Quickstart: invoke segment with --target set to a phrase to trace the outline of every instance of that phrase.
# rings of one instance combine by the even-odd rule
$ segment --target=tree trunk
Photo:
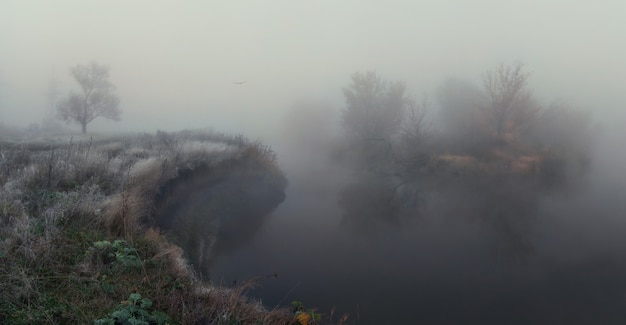
[[[87,123],[81,123],[82,127],[82,133],[85,134],[86,134],[87,128]]]

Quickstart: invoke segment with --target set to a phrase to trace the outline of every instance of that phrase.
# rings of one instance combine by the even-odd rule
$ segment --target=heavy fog
[[[626,43],[624,39],[626,4],[622,1],[423,1],[411,3],[400,1],[216,1],[175,3],[147,1],[86,2],[82,1],[29,2],[0,0],[0,127],[27,129],[56,114],[56,102],[78,87],[69,72],[72,67],[93,62],[108,66],[122,112],[120,122],[99,118],[89,125],[90,134],[128,133],[210,128],[258,139],[272,146],[289,182],[285,200],[253,237],[241,238],[229,234],[207,277],[227,282],[278,273],[279,277],[264,280],[254,294],[272,307],[295,299],[326,310],[336,306],[359,323],[408,323],[410,318],[435,323],[479,322],[540,323],[625,319],[626,263],[621,253],[626,222],[625,124],[626,120]],[[402,117],[389,135],[363,136],[361,116],[350,114],[369,75],[380,78],[384,89],[403,86]],[[480,109],[463,111],[467,106],[486,107],[499,97],[490,92],[490,82],[520,66],[525,82],[518,104],[528,109],[493,126]],[[69,131],[80,133],[80,125],[68,124]],[[388,111],[379,120],[392,119]]]
[[[87,3],[80,1],[31,2],[2,1],[0,13],[0,115],[3,123],[22,126],[40,122],[49,107],[46,95],[50,81],[57,80],[59,98],[77,86],[68,73],[71,67],[93,61],[110,66],[110,80],[116,87],[123,111],[122,121],[116,124],[102,119],[94,121],[94,130],[153,131],[157,129],[213,128],[261,136],[273,129],[284,112],[296,101],[304,99],[328,100],[339,108],[343,103],[340,88],[349,82],[350,73],[373,69],[389,80],[404,80],[412,94],[432,93],[440,83],[450,77],[478,78],[483,71],[503,62],[522,61],[532,73],[534,90],[543,99],[566,98],[579,106],[592,109],[596,115],[623,119],[622,106],[625,45],[622,41],[624,3],[617,1],[569,1],[541,2],[483,1],[468,3],[461,1],[432,1],[409,4],[399,0],[381,4],[377,1],[317,2],[270,1],[202,2],[171,3],[146,1]]]

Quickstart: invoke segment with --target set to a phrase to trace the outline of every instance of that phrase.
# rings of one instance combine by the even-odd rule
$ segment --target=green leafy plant
[[[115,258],[116,261],[128,267],[140,268],[143,264],[140,258],[138,257],[137,250],[124,240],[119,239],[112,242],[108,241],[108,240],[93,242],[93,248],[100,250],[110,250],[110,253],[108,253],[108,257]]]
[[[153,304],[151,300],[142,296],[138,293],[132,293],[127,300],[119,304],[115,310],[110,313],[107,317],[95,320],[94,325],[148,325],[164,325],[171,324],[171,320],[168,315],[160,311],[151,311]]]

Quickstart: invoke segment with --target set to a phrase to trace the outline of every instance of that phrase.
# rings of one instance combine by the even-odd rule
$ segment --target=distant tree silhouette
[[[342,120],[344,129],[350,137],[367,140],[389,140],[392,135],[397,132],[402,121],[403,113],[407,100],[404,95],[405,85],[401,82],[390,83],[383,81],[375,72],[357,73],[352,75],[352,82],[348,88],[342,88],[346,102],[346,107],[343,113]]]
[[[87,125],[95,119],[101,117],[117,121],[120,120],[121,111],[119,108],[119,99],[114,93],[115,87],[109,80],[109,67],[92,62],[87,65],[78,65],[70,70],[72,76],[80,86],[81,90],[79,93],[71,92],[58,104],[57,109],[58,117],[67,122],[74,122],[82,126],[82,133],[87,133]]]
[[[391,162],[391,147],[392,137],[400,131],[403,115],[407,102],[404,93],[406,88],[402,82],[389,83],[382,80],[374,71],[365,73],[356,73],[352,75],[352,83],[346,88],[342,89],[346,102],[346,106],[342,113],[342,125],[344,129],[349,149],[364,166],[369,169],[379,169]]]
[[[483,77],[483,84],[487,102],[484,108],[487,115],[487,120],[492,131],[499,139],[506,139],[506,137],[518,133],[530,123],[537,114],[539,109],[530,92],[526,87],[529,74],[523,70],[523,64],[518,63],[511,65],[506,65],[502,64],[494,70],[486,72]]]

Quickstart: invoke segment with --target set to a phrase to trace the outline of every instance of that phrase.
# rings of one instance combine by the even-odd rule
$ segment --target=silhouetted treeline
[[[342,191],[340,203],[344,210],[344,223],[362,231],[375,231],[382,225],[403,225],[405,221],[435,214],[448,215],[463,215],[465,220],[481,220],[508,242],[504,246],[524,256],[533,250],[526,238],[531,231],[537,205],[542,195],[570,190],[583,179],[591,164],[592,135],[590,114],[575,110],[561,101],[543,106],[533,95],[528,85],[530,75],[521,64],[499,66],[483,75],[481,86],[462,80],[448,80],[441,85],[432,104],[428,97],[418,101],[405,93],[405,84],[386,82],[375,72],[355,73],[349,86],[343,89],[346,101],[341,120],[345,138],[342,157],[345,164],[353,169],[356,181]],[[433,207],[442,204],[432,197],[448,199],[449,214]]]

